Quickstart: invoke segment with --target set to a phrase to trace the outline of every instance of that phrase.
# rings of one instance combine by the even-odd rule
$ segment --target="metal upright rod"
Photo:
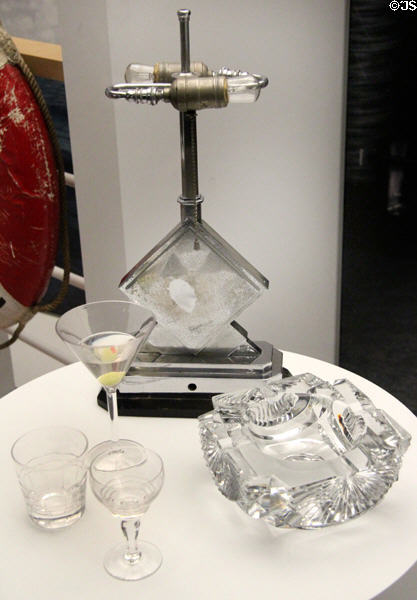
[[[189,24],[191,12],[189,9],[179,9],[177,13],[180,25],[181,56],[181,73],[190,73],[190,54],[189,31]]]
[[[196,116],[196,111],[180,112],[181,149],[182,183],[182,198],[185,200],[197,200],[199,197],[198,173],[197,139]]]
[[[182,180],[181,211],[181,216],[182,220],[191,217],[197,221],[201,221],[201,212],[200,203],[196,202],[200,200],[198,182],[197,132],[196,121],[196,111],[180,112],[181,156]],[[180,25],[181,57],[181,74],[190,74],[190,57],[189,24],[191,11],[187,9],[182,9],[177,12]]]

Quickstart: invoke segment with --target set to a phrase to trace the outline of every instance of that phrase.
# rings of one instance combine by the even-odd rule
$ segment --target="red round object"
[[[59,179],[51,141],[41,111],[34,95],[20,69],[3,59],[0,51],[0,262],[0,327],[6,327],[27,317],[28,308],[39,302],[47,287],[55,261],[59,232]]]

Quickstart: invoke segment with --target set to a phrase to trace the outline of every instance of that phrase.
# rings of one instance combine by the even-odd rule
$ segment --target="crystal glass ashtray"
[[[213,397],[214,410],[199,417],[201,442],[204,455],[219,490],[229,499],[235,501],[251,518],[262,519],[272,526],[309,529],[342,523],[359,515],[377,504],[398,478],[403,456],[410,444],[411,436],[384,411],[376,408],[370,399],[348,380],[344,379],[331,384],[307,373],[276,381],[272,379],[248,391],[222,394]]]

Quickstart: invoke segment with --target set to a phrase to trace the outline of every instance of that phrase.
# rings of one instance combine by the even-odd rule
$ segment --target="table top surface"
[[[271,597],[317,600],[368,600],[389,586],[411,567],[417,558],[417,474],[417,420],[409,410],[385,391],[359,376],[319,360],[285,352],[284,365],[294,374],[310,372],[331,382],[340,377],[347,377],[372,399],[376,406],[385,410],[414,437],[405,457],[399,480],[376,507],[351,522],[314,531],[274,529],[250,518],[218,492],[203,459],[196,420],[135,417],[120,417],[120,436],[138,441],[158,452],[165,462],[166,479],[161,493],[143,519],[140,535],[160,547],[164,558],[162,566],[153,576],[138,582],[120,582],[105,573],[102,562],[105,551],[123,539],[119,523],[95,498],[88,488],[86,513],[78,523],[66,529],[52,532],[40,530],[27,517],[10,456],[10,448],[14,440],[28,430],[45,425],[68,425],[85,431],[91,446],[110,437],[108,414],[96,405],[96,397],[100,386],[82,364],[75,363],[34,380],[0,399],[4,425],[0,451],[2,534],[2,559],[0,583],[0,598],[10,600],[35,600],[55,597],[61,600],[86,599],[92,600],[180,598],[184,600],[226,600]]]

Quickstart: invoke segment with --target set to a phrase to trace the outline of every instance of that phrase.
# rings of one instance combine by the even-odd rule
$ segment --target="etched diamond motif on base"
[[[122,280],[120,288],[130,299],[149,309],[154,313],[159,325],[186,350],[196,354],[216,340],[224,329],[246,308],[256,300],[269,285],[267,279],[262,275],[218,234],[204,222],[198,223],[187,221],[177,226],[134,267]]]

